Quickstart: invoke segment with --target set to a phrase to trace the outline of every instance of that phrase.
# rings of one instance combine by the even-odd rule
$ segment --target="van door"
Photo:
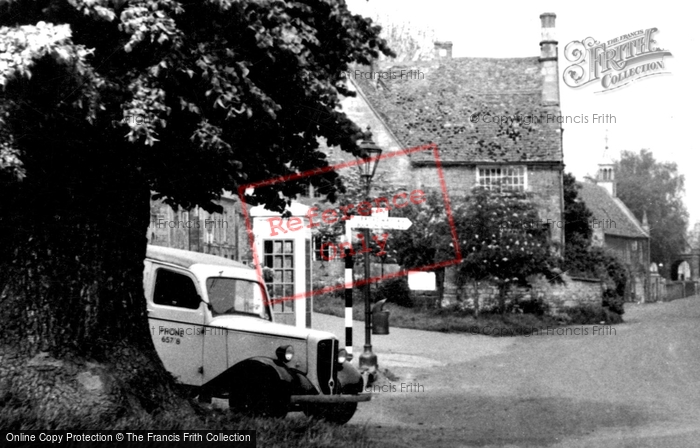
[[[204,304],[201,300],[195,277],[186,271],[153,264],[152,279],[152,292],[146,292],[148,299],[148,317],[154,345],[166,369],[180,382],[184,384],[198,386],[202,385]]]

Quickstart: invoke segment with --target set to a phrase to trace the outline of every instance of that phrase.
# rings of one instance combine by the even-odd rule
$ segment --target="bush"
[[[606,324],[614,324],[621,323],[622,319],[619,313],[616,313],[601,306],[589,305],[579,305],[574,307],[566,308],[565,312],[568,316],[570,320],[569,324],[589,325],[593,324],[597,325],[603,322]]]
[[[624,295],[620,295],[611,289],[606,289],[603,293],[602,305],[607,308],[611,311],[615,313],[620,315],[624,314]]]
[[[613,256],[607,253],[602,248],[575,248],[566,252],[565,266],[570,275],[577,275],[585,277],[593,277],[600,278],[604,283],[606,287],[603,296],[603,305],[617,314],[624,314],[624,299],[628,276],[626,268]]]
[[[407,276],[402,276],[384,280],[380,283],[374,295],[376,301],[387,299],[387,301],[403,307],[410,308],[414,307],[414,304],[408,284]]]
[[[520,312],[524,314],[532,314],[537,316],[541,316],[549,314],[550,310],[550,306],[543,298],[537,297],[532,299],[527,300],[519,299],[513,301],[512,306],[514,312]]]

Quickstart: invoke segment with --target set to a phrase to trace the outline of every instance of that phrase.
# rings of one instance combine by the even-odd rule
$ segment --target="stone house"
[[[247,234],[245,221],[240,208],[238,197],[226,192],[218,202],[223,208],[222,213],[215,213],[211,214],[198,207],[192,210],[186,210],[180,209],[176,211],[161,201],[151,201],[151,219],[147,234],[149,244],[164,246],[216,255],[247,263],[251,262],[252,258],[249,240]]]
[[[608,249],[626,267],[631,276],[627,294],[627,300],[634,301],[642,299],[646,300],[648,295],[648,278],[650,262],[650,245],[649,226],[645,213],[641,223],[616,195],[616,185],[614,165],[611,161],[605,161],[600,164],[596,178],[587,178],[582,184],[578,194],[593,214],[591,225],[593,230],[592,245]]]
[[[358,67],[347,74],[351,86],[357,93],[357,97],[345,99],[342,104],[344,112],[361,127],[370,126],[376,143],[386,152],[432,144],[437,144],[449,197],[455,201],[468,194],[473,187],[508,188],[532,192],[540,206],[540,216],[543,225],[549,227],[553,241],[563,246],[563,158],[557,60],[557,43],[553,37],[555,14],[542,14],[542,36],[540,56],[524,58],[453,58],[451,42],[435,42],[435,60],[406,63],[385,67]],[[412,189],[417,188],[438,190],[440,186],[435,167],[437,162],[429,151],[420,151],[408,157],[396,157],[389,163],[380,162],[378,170],[396,188]]]

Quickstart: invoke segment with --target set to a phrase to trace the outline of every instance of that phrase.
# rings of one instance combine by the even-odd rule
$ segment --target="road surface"
[[[362,404],[350,424],[367,425],[378,445],[386,447],[700,447],[700,296],[668,303],[628,305],[624,324],[609,326],[569,326],[570,335],[554,334],[525,337],[494,337],[446,334],[394,328],[389,336],[374,336],[373,341],[381,369],[387,369],[398,377],[391,381],[386,378],[375,385],[373,402]],[[343,319],[315,313],[314,327],[343,335]],[[362,323],[357,321],[354,330],[356,355],[360,353],[364,339]]]

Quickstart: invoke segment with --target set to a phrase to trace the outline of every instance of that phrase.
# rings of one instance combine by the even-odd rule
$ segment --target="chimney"
[[[439,60],[446,59],[452,59],[452,51],[453,43],[450,41],[441,42],[438,41],[434,42],[435,59]]]
[[[541,32],[541,43],[540,41],[541,52],[539,60],[542,68],[542,74],[544,79],[542,95],[542,100],[545,105],[559,105],[558,64],[558,49],[554,31],[556,14],[552,13],[544,13],[540,15],[542,25]]]

